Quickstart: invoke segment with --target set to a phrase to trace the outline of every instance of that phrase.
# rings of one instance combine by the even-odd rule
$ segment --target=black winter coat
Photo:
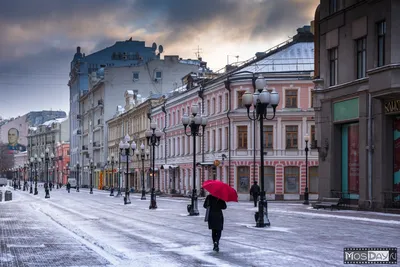
[[[218,230],[223,230],[224,219],[222,210],[227,208],[226,202],[211,195],[208,195],[204,203],[203,207],[205,208],[210,207],[210,210],[208,220],[208,225],[209,229]]]

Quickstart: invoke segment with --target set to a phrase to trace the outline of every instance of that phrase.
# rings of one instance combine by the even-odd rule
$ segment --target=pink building
[[[55,180],[57,183],[61,183],[65,185],[67,182],[69,171],[70,155],[69,148],[70,146],[68,142],[60,142],[62,143],[57,143],[56,148],[55,161],[56,175],[57,173]]]
[[[181,119],[183,114],[191,114],[190,109],[193,104],[198,104],[201,113],[209,118],[203,137],[196,137],[196,186],[198,190],[204,180],[218,179],[229,184],[237,190],[240,199],[249,199],[249,190],[255,180],[260,182],[260,135],[259,122],[254,123],[247,117],[247,111],[242,102],[242,96],[247,91],[254,92],[253,82],[261,73],[267,81],[267,90],[276,90],[281,96],[275,119],[271,120],[264,120],[263,134],[264,142],[264,186],[268,199],[298,200],[303,198],[306,184],[305,135],[310,135],[308,162],[308,186],[311,200],[318,198],[318,152],[314,149],[315,129],[311,90],[314,86],[311,79],[314,66],[314,42],[309,27],[298,29],[298,34],[289,41],[264,53],[257,53],[256,57],[213,79],[207,80],[202,77],[191,79],[186,87],[171,94],[163,105],[152,109],[152,118],[157,121],[159,129],[166,129],[160,145],[156,151],[156,164],[160,169],[160,178],[155,188],[166,192],[188,194],[193,187],[193,138],[185,135]],[[272,117],[272,109],[269,109],[269,117]]]

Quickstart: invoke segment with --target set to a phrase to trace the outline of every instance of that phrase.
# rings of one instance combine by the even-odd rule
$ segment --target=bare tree
[[[9,174],[8,169],[14,167],[14,156],[12,152],[8,149],[8,145],[0,142],[0,173],[6,174],[5,173]]]

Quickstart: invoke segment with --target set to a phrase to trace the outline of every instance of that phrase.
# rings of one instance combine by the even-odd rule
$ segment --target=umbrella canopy
[[[203,188],[209,192],[212,195],[227,202],[233,201],[234,202],[238,202],[238,196],[236,190],[228,185],[218,180],[208,180],[203,183]]]

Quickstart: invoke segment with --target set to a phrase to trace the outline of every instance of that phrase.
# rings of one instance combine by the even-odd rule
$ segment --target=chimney
[[[310,25],[306,25],[302,27],[297,29],[297,33],[293,38],[294,41],[299,42],[314,42],[314,36],[312,32],[311,31],[311,27]]]
[[[81,47],[79,45],[77,48],[77,53],[81,53]]]

